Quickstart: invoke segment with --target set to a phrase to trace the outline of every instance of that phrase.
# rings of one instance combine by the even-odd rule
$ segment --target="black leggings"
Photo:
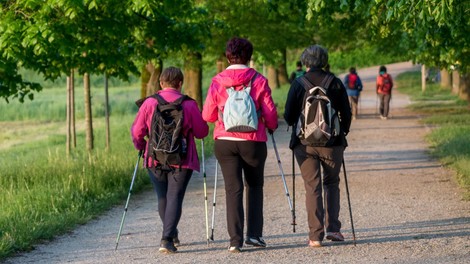
[[[261,237],[263,230],[263,196],[264,174],[264,168],[267,155],[267,147],[265,142],[245,141],[215,140],[215,155],[220,165],[223,174],[225,185],[227,213],[227,224],[230,241],[230,246],[243,246],[244,214],[243,201],[244,181],[247,189],[246,202],[247,236],[252,237]],[[244,180],[243,182],[242,171],[244,175]]]
[[[188,169],[183,169],[181,170],[177,169],[173,172],[164,172],[158,171],[156,176],[150,169],[148,172],[158,199],[158,209],[159,215],[163,223],[162,239],[172,241],[177,235],[177,226],[182,214],[182,206],[185,193],[187,187],[193,171]]]

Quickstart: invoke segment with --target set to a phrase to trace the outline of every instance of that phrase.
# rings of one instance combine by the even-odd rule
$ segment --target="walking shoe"
[[[245,241],[245,244],[250,245],[257,247],[266,247],[266,244],[262,237],[247,237]]]
[[[173,239],[174,246],[176,247],[180,246],[179,233],[178,228],[176,231],[176,235]]]
[[[332,241],[344,241],[344,239],[343,235],[339,232],[327,232],[326,234],[326,238]]]
[[[161,244],[159,250],[159,252],[164,253],[176,253],[177,249],[172,241],[165,240],[161,240]]]
[[[311,247],[322,247],[322,245],[321,241],[315,241],[309,240],[308,246]]]
[[[180,241],[178,237],[179,236],[177,236],[173,238],[173,243],[175,247],[181,246],[180,245]]]
[[[229,252],[232,253],[241,253],[241,248],[237,246],[230,246],[228,249]]]

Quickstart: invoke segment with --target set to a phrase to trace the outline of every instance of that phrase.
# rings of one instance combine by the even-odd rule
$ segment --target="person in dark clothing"
[[[331,141],[328,146],[314,147],[303,145],[297,135],[295,126],[301,114],[303,97],[305,93],[305,89],[299,80],[294,81],[291,85],[285,105],[284,118],[289,126],[294,126],[289,147],[293,150],[300,168],[306,192],[306,207],[308,216],[309,236],[309,247],[320,247],[325,236],[326,228],[326,239],[334,241],[345,241],[340,231],[341,225],[339,218],[340,205],[339,176],[343,158],[343,154],[347,144],[346,136],[350,128],[352,115],[346,90],[341,80],[335,77],[327,89],[327,95],[330,99],[333,107],[339,112],[341,133]],[[328,54],[325,48],[318,45],[314,45],[305,49],[301,56],[301,61],[309,70],[304,76],[314,85],[320,85],[329,74],[322,69],[328,64]],[[324,204],[322,195],[323,190],[325,202]]]
[[[303,70],[302,65],[302,64],[299,60],[296,65],[296,70],[292,72],[289,78],[289,83],[291,83],[297,78],[304,75],[306,72]]]

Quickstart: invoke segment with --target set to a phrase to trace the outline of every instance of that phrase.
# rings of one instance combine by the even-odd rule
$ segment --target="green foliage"
[[[412,109],[419,112],[425,116],[423,122],[436,128],[426,137],[431,146],[431,153],[442,161],[446,165],[453,169],[457,172],[457,178],[459,183],[466,191],[466,199],[470,199],[470,139],[468,136],[470,133],[470,110],[468,102],[461,100],[455,95],[451,94],[450,90],[441,88],[438,84],[433,84],[427,85],[425,92],[421,93],[420,73],[406,73],[397,77],[397,86],[400,91],[409,94],[415,103],[411,105]]]
[[[27,97],[32,101],[34,97],[34,92],[39,92],[42,88],[38,83],[26,81],[22,77],[18,72],[18,69],[16,64],[6,59],[2,59],[0,55],[0,99],[4,98],[6,102],[9,102],[8,98],[18,98],[18,101],[22,103],[24,102],[25,97]]]
[[[398,50],[399,54],[405,54],[415,61],[431,66],[437,66],[443,68],[456,67],[463,72],[468,72],[470,63],[470,37],[469,18],[470,1],[438,0],[418,0],[414,1],[402,0],[367,1],[361,0],[307,0],[308,9],[307,16],[310,20],[326,20],[329,16],[332,22],[331,26],[325,25],[329,30],[334,29],[334,36],[341,35],[340,41],[332,41],[340,44],[345,36],[340,30],[341,21],[348,22],[342,26],[348,29],[357,41],[381,46],[391,51]]]
[[[377,46],[366,46],[364,47],[360,47],[350,50],[347,52],[337,51],[329,52],[329,63],[331,67],[331,71],[335,73],[339,73],[347,71],[351,67],[353,66],[357,68],[373,66],[374,65],[382,65],[404,60],[403,57],[398,56],[394,55],[382,50]]]

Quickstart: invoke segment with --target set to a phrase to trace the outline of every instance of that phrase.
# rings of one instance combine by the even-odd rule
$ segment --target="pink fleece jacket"
[[[187,155],[181,165],[184,168],[200,171],[199,161],[195,142],[194,138],[201,139],[207,136],[209,131],[207,123],[202,118],[201,113],[195,100],[186,100],[182,103],[183,109],[183,134],[187,140]],[[151,157],[147,157],[147,145],[146,138],[150,132],[151,122],[152,117],[158,103],[155,98],[150,97],[143,103],[138,112],[131,128],[131,134],[134,145],[137,150],[141,150],[145,149],[145,159],[151,164],[152,161],[156,166],[158,161],[153,161]],[[166,101],[171,102],[183,95],[177,90],[169,88],[156,92],[163,97]],[[145,161],[144,164],[148,164]]]
[[[227,88],[232,87],[238,90],[242,89],[244,85],[248,85],[252,77],[257,73],[256,70],[240,65],[232,65],[225,70],[214,77],[208,91],[206,99],[203,107],[202,116],[205,121],[211,122],[215,122],[215,126],[213,136],[214,140],[220,137],[254,141],[267,142],[267,137],[266,128],[274,131],[278,125],[277,111],[271,95],[271,90],[265,77],[258,73],[252,83],[250,94],[254,101],[256,109],[261,111],[258,127],[258,130],[253,132],[226,132],[220,114],[223,111],[225,103],[228,97]]]

